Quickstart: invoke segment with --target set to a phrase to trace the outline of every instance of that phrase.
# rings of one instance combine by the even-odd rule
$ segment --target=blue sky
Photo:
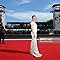
[[[0,0],[0,4],[4,5],[6,7],[5,12],[6,10],[5,15],[5,21],[8,22],[15,22],[13,21],[18,22],[18,21],[21,22],[30,22],[31,20],[31,16],[35,14],[37,17],[37,21],[43,22],[48,20],[53,19],[53,14],[49,12],[53,9],[51,9],[52,5],[56,3],[60,3],[60,0]]]

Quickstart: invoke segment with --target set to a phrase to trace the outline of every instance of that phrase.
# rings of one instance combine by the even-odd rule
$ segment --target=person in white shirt
[[[42,55],[43,54],[39,53],[37,45],[37,24],[35,23],[37,19],[35,18],[37,18],[34,14],[32,17],[32,20],[30,24],[31,26],[31,34],[32,38],[30,51],[31,54],[36,57],[42,57]]]

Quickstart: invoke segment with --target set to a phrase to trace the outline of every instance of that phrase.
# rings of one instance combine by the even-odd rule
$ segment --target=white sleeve
[[[31,29],[33,32],[34,29],[34,25],[33,27],[34,23],[32,21],[31,23]]]
[[[32,27],[33,23],[33,22],[30,23]]]

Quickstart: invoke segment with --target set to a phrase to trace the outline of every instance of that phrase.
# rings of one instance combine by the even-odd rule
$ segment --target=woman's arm
[[[31,25],[31,29],[34,36],[35,38],[34,29],[33,24],[34,26],[33,22]]]

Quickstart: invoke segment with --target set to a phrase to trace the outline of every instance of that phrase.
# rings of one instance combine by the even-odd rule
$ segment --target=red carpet
[[[38,42],[39,51],[44,55],[40,58],[36,58],[29,53],[30,47],[30,42],[32,41],[26,41],[28,40],[22,41],[24,40],[18,41],[19,40],[13,41],[14,40],[11,41],[12,40],[6,41],[4,42],[7,44],[0,44],[0,60],[60,60],[60,43],[48,42]]]

